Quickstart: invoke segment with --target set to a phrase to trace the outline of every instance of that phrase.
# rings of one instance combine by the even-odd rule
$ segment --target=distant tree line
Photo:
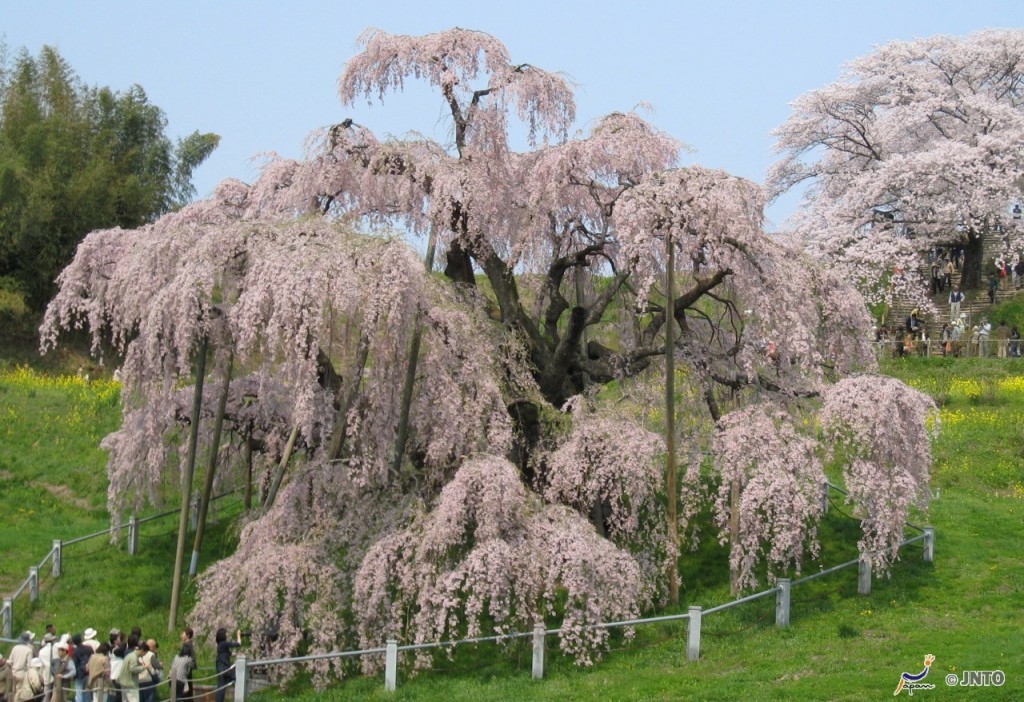
[[[196,131],[175,143],[166,135],[167,115],[149,100],[143,88],[136,84],[123,91],[86,85],[54,47],[44,46],[35,57],[24,48],[13,54],[0,43],[0,315],[41,310],[54,294],[56,276],[70,262],[85,233],[104,227],[136,228],[189,202],[195,194],[191,173],[216,149],[220,136]]]

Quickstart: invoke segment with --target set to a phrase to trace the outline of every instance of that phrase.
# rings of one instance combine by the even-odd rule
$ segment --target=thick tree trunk
[[[454,282],[475,285],[475,278],[473,272],[472,260],[469,253],[457,242],[452,242],[446,255],[446,266],[444,270],[444,275]]]
[[[983,239],[980,233],[972,231],[968,235],[964,247],[964,260],[961,272],[961,279],[960,286],[961,290],[972,290],[982,288],[984,284],[983,277]]]
[[[527,400],[522,400],[511,403],[507,408],[515,427],[514,439],[511,460],[518,468],[526,484],[532,484],[536,476],[533,465],[529,459],[534,453],[541,439],[542,434],[539,409],[534,403]]]

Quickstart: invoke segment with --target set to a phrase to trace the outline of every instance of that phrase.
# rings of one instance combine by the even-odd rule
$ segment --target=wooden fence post
[[[778,579],[776,603],[776,627],[788,627],[790,622],[791,586],[791,579],[787,578]]]
[[[934,539],[935,535],[933,527],[927,526],[923,528],[925,537],[924,542],[923,557],[924,561],[931,563],[934,558]]]
[[[234,702],[245,702],[247,690],[247,664],[245,655],[237,655],[235,661]]]
[[[3,620],[2,627],[2,634],[3,638],[12,639],[13,614],[13,604],[11,598],[3,598],[2,611],[0,611]]]
[[[62,566],[62,542],[59,538],[52,541],[53,556],[52,575],[55,578],[60,577]]]
[[[869,595],[871,592],[871,566],[870,562],[865,554],[861,554],[858,565],[858,593],[862,595]]]
[[[533,635],[532,678],[536,680],[542,679],[544,674],[545,642],[545,626],[541,621],[534,624]]]
[[[385,666],[385,690],[391,692],[395,691],[397,683],[397,641],[392,639],[386,641]]]
[[[136,516],[132,515],[129,520],[128,527],[128,536],[127,551],[128,555],[133,556],[137,554],[138,548],[139,524]]]
[[[699,659],[700,651],[701,624],[702,616],[702,608],[699,606],[690,606],[689,611],[687,649],[687,659],[691,661],[695,661]]]

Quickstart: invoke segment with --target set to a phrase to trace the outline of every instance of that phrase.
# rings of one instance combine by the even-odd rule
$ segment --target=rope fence
[[[36,566],[30,566],[28,575],[10,595],[3,597],[0,607],[0,641],[8,641],[18,643],[12,639],[16,600],[27,592],[29,607],[38,599],[41,577],[46,577],[47,565],[49,565],[49,578],[59,578],[62,570],[64,549],[69,546],[80,544],[93,539],[106,536],[110,539],[102,546],[83,553],[76,552],[76,558],[85,558],[116,546],[117,537],[123,530],[127,530],[127,554],[133,557],[138,552],[140,529],[142,524],[181,513],[179,508],[140,518],[133,516],[124,524],[112,524],[105,529],[67,540],[54,539],[50,550]],[[239,490],[232,490],[213,497],[213,502],[235,494]],[[158,538],[176,532],[175,531],[151,535],[150,538]]]
[[[255,668],[385,654],[384,686],[388,692],[397,689],[398,653],[436,649],[452,649],[460,645],[503,642],[518,639],[532,639],[532,678],[543,679],[545,665],[546,637],[566,633],[566,628],[548,628],[539,621],[530,632],[515,632],[464,639],[399,645],[398,640],[388,639],[383,647],[291,657],[249,660],[244,654],[238,655],[232,669],[211,676],[190,681],[191,685],[204,680],[216,680],[218,687],[214,691],[233,686],[233,701],[245,702],[251,686],[250,672]],[[796,579],[779,578],[771,588],[705,609],[692,604],[686,613],[590,624],[582,629],[612,629],[670,622],[687,622],[686,656],[689,661],[699,660],[701,645],[701,625],[704,617],[775,595],[775,622],[777,627],[788,627],[790,621],[792,588],[854,566],[858,566],[858,594],[867,595],[871,592],[871,555],[861,553],[859,557]],[[39,573],[50,563],[53,578],[60,577],[63,547],[105,535],[113,537],[117,529],[128,529],[128,553],[133,556],[138,549],[139,524],[179,513],[175,510],[139,519],[132,517],[127,523],[65,542],[54,540],[52,549],[37,566],[32,566],[28,576],[11,597],[5,597],[0,612],[3,622],[1,641],[16,643],[11,637],[14,600],[28,590],[32,603],[38,597]],[[906,522],[906,526],[920,533],[901,542],[899,548],[923,541],[922,557],[925,562],[934,562],[934,529],[928,526],[922,527]],[[823,510],[827,510],[833,491],[846,496],[846,490],[827,482],[823,486],[821,498]],[[176,687],[168,677],[157,684],[167,686],[167,696],[160,701],[176,702]],[[770,613],[762,616],[736,633],[741,633],[761,623]],[[234,672],[234,681],[226,680],[229,672]],[[215,498],[219,499],[234,493],[226,493]]]
[[[536,680],[544,677],[546,637],[563,634],[564,628],[547,628],[543,623],[537,622],[532,632],[515,632],[498,635],[455,640],[399,645],[397,640],[389,639],[384,647],[299,657],[249,660],[242,654],[236,658],[235,702],[243,702],[247,699],[250,669],[258,666],[287,665],[306,661],[365,655],[385,654],[384,686],[387,691],[394,691],[397,686],[399,652],[420,651],[430,649],[450,649],[460,645],[507,641],[513,639],[532,638],[533,657],[532,676]],[[869,554],[862,554],[858,557],[797,579],[779,578],[774,587],[705,609],[694,604],[684,613],[587,625],[582,629],[608,629],[671,622],[687,621],[687,660],[697,661],[700,655],[702,622],[704,617],[775,595],[775,622],[777,627],[788,627],[790,623],[792,588],[854,566],[858,566],[858,594],[869,595],[871,591],[871,571]],[[900,548],[923,540],[923,561],[931,563],[934,556],[934,528],[904,524],[920,533],[901,542]],[[738,631],[712,634],[708,636],[730,636],[749,630],[771,616],[769,611]],[[846,490],[826,482],[823,487],[822,495],[823,505],[830,500],[830,490],[846,495]]]
[[[1001,339],[993,335],[981,335],[973,333],[969,327],[963,336],[956,340],[949,339],[948,342],[941,339],[925,338],[915,338],[911,341],[906,341],[902,332],[893,338],[871,341],[875,351],[876,358],[890,357],[917,356],[921,357],[942,356],[970,358],[978,357],[1019,358],[1024,350],[1024,345],[1019,339]]]

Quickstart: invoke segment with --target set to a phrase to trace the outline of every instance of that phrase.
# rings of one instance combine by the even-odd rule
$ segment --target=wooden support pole
[[[666,235],[667,258],[666,304],[665,321],[665,404],[666,408],[665,431],[666,459],[666,481],[668,532],[669,539],[674,547],[678,547],[677,518],[677,480],[675,438],[675,422],[674,399],[675,391],[674,376],[675,326],[674,273],[675,257],[671,234]],[[676,606],[679,602],[678,561],[673,559],[669,572],[669,594],[671,603]]]
[[[207,472],[198,512],[197,524],[189,570],[189,577],[194,579],[198,570],[198,562],[204,536],[207,518],[219,456],[219,451],[225,411],[229,392],[233,366],[233,351],[230,351],[224,376],[224,385],[218,403],[214,426]]]
[[[168,623],[168,631],[173,632],[176,628],[177,612],[180,595],[180,589],[186,539],[189,520],[189,511],[198,439],[199,425],[208,343],[205,336],[200,344],[197,361],[195,386],[186,469],[183,477],[181,507]]]

